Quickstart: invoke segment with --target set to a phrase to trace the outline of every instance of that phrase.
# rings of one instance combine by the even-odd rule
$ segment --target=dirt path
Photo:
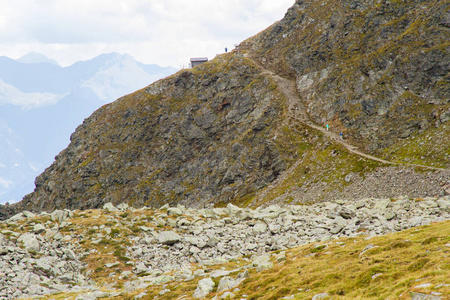
[[[306,112],[306,109],[303,103],[299,97],[297,93],[295,82],[289,80],[269,72],[266,72],[266,74],[270,74],[277,83],[281,91],[286,95],[288,102],[288,108],[290,116],[300,122],[310,127],[320,131],[328,137],[338,143],[342,145],[351,152],[355,154],[366,158],[372,160],[387,164],[397,165],[399,163],[395,163],[378,158],[360,151],[354,146],[341,139],[339,135],[333,132],[325,130],[326,128],[317,125],[312,122]]]
[[[371,160],[390,165],[402,165],[412,167],[419,167],[431,170],[437,170],[441,171],[447,169],[415,164],[402,164],[385,160],[360,151],[356,147],[341,139],[339,135],[333,132],[327,130],[323,127],[316,124],[310,119],[305,106],[298,95],[296,84],[294,81],[284,78],[268,70],[264,69],[260,66],[263,71],[262,73],[271,76],[276,82],[281,92],[286,96],[288,103],[288,110],[289,116],[301,123],[320,131],[326,136],[335,142],[344,146],[349,152],[365,158]],[[285,171],[275,180],[268,186],[258,194],[257,194],[252,203],[259,203],[260,200],[264,199],[269,192],[288,178],[295,171],[302,161],[302,157],[289,168]]]

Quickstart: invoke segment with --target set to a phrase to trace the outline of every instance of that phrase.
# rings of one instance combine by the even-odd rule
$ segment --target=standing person
[[[340,139],[343,140],[343,134],[344,133],[340,132]]]
[[[225,52],[226,54],[228,50],[226,46],[225,48]]]
[[[329,124],[326,124],[326,130],[329,131]]]

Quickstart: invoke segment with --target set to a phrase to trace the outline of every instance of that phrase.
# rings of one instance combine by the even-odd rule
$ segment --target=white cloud
[[[18,57],[32,51],[40,52],[66,65],[81,59],[88,59],[103,52],[115,52],[129,53],[141,61],[179,67],[179,64],[187,63],[190,56],[202,55],[209,56],[222,51],[225,46],[231,48],[233,44],[238,43],[262,30],[283,17],[288,8],[293,4],[295,0],[189,0],[154,0],[150,1],[134,0],[111,1],[103,0],[14,0],[0,0],[0,53],[4,55]]]
[[[3,188],[8,188],[12,186],[15,183],[9,180],[4,179],[0,177],[0,186],[5,187]]]

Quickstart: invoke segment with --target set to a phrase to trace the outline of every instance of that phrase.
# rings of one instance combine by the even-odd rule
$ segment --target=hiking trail
[[[262,67],[260,64],[253,60],[261,69],[263,74],[271,76],[277,84],[279,90],[286,96],[288,107],[288,112],[289,116],[301,123],[311,128],[318,130],[331,140],[342,145],[350,152],[361,157],[371,160],[390,165],[400,165],[412,167],[419,167],[431,170],[446,171],[448,170],[440,168],[416,164],[404,164],[388,161],[360,151],[358,148],[350,144],[344,140],[337,134],[325,128],[314,123],[310,118],[303,102],[299,97],[295,81],[284,78]],[[295,163],[276,178],[276,179],[260,192],[256,195],[251,204],[256,203],[265,198],[270,191],[278,185],[285,181],[297,168],[303,160],[303,158],[299,158]]]

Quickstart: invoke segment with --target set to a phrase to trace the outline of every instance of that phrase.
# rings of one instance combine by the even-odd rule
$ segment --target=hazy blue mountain
[[[34,178],[53,162],[55,156],[68,145],[70,135],[83,120],[99,107],[135,90],[142,88],[159,79],[175,73],[176,69],[169,67],[161,67],[157,65],[147,65],[136,61],[130,56],[116,53],[104,54],[87,61],[81,61],[67,67],[62,67],[50,59],[35,52],[16,60],[0,56],[0,203],[19,201],[25,194],[34,190]]]

